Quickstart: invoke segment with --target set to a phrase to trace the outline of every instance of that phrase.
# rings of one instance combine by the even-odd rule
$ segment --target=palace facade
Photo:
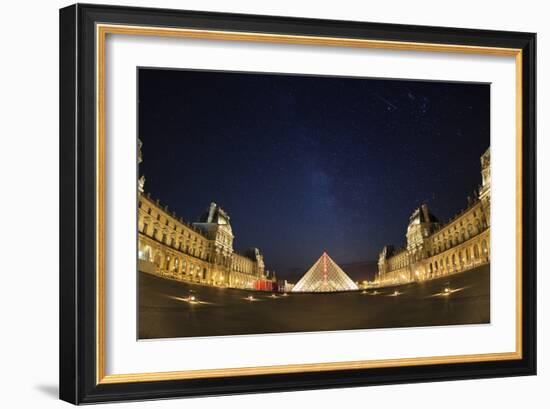
[[[276,289],[276,276],[265,270],[263,255],[258,248],[252,248],[240,254],[233,249],[234,238],[229,215],[215,203],[211,203],[206,212],[194,223],[188,223],[174,213],[169,211],[167,206],[161,205],[160,201],[151,199],[150,195],[144,192],[145,180],[143,176],[138,180],[138,271],[177,280],[215,286],[272,291]],[[142,161],[141,149],[139,149],[138,163]]]
[[[378,273],[374,285],[383,286],[394,285],[431,279],[467,270],[490,262],[490,150],[488,149],[480,158],[481,168],[482,184],[473,197],[468,199],[468,206],[446,223],[441,223],[429,210],[427,205],[423,204],[413,212],[409,219],[406,235],[406,246],[402,248],[396,248],[391,245],[385,246],[379,255],[378,264]]]

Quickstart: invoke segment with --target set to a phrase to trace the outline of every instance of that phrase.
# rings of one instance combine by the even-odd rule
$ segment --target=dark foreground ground
[[[376,295],[370,289],[365,295],[360,291],[356,292],[323,294],[290,294],[286,297],[271,298],[271,293],[253,292],[209,287],[163,279],[143,273],[139,274],[139,339],[287,332],[380,328],[490,323],[489,293],[490,289],[489,265],[462,273],[422,283],[410,284],[393,288],[379,289]],[[188,298],[190,294],[195,295],[197,302],[189,303]],[[441,295],[445,288],[450,288],[451,294]],[[255,300],[246,299],[252,294]],[[397,289],[400,295],[393,295]]]

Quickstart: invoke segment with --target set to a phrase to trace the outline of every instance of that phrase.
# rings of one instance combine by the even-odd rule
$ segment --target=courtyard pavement
[[[144,273],[139,273],[139,339],[292,332],[430,326],[490,323],[490,266],[486,265],[469,271],[429,281],[382,289],[341,293],[317,294],[290,293],[286,296],[276,293],[210,287],[164,279]]]

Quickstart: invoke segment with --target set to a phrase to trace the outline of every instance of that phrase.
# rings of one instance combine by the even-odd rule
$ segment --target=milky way
[[[409,215],[420,203],[427,202],[433,212],[443,221],[465,206],[467,197],[480,183],[479,158],[489,145],[490,121],[490,85],[483,84],[255,74],[147,69],[139,69],[139,135],[143,142],[144,161],[139,172],[147,177],[146,190],[186,220],[195,221],[213,200],[230,214],[237,251],[256,245],[263,251],[268,269],[275,269],[280,277],[294,279],[300,275],[326,250],[338,264],[376,260],[380,248],[389,242],[402,246]]]

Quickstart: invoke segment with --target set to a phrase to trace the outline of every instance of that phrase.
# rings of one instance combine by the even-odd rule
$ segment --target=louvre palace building
[[[375,280],[375,285],[384,286],[400,284],[431,279],[467,270],[490,263],[490,149],[481,156],[481,175],[482,183],[473,198],[469,198],[467,207],[461,211],[446,223],[442,223],[431,213],[426,204],[422,204],[410,217],[406,233],[406,246],[402,248],[396,248],[391,245],[385,246],[379,255],[378,264],[378,273]]]
[[[217,203],[211,203],[207,210],[197,222],[189,223],[168,210],[167,206],[162,205],[159,200],[153,200],[144,190],[145,177],[141,176],[138,182],[138,271],[177,280],[214,286],[262,290],[275,290],[276,279],[274,274],[270,274],[265,269],[262,253],[256,247],[239,254],[233,248],[234,237],[229,216]],[[138,163],[142,162],[141,143],[138,153]]]

